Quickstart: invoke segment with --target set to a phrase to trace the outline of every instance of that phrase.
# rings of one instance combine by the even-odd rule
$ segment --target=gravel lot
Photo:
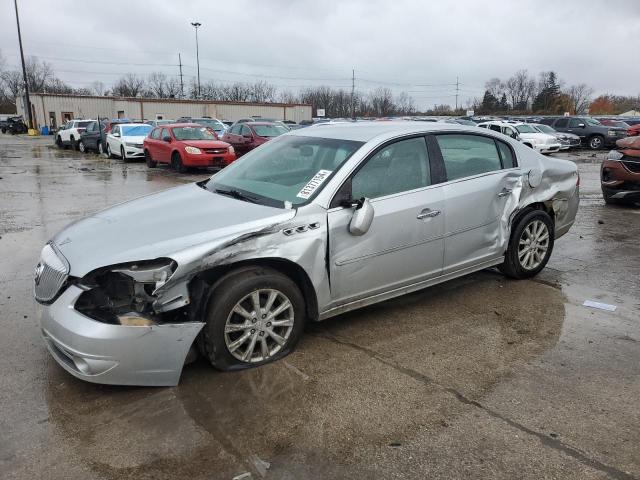
[[[65,224],[111,204],[205,177],[202,172],[179,175],[165,167],[149,171],[143,163],[129,164],[51,147],[51,139],[0,135],[0,360],[0,477],[5,479],[62,478],[84,479],[233,478],[299,479],[332,478],[615,479],[640,478],[640,208],[604,206],[597,179],[602,153],[587,152],[559,154],[578,163],[581,175],[581,205],[575,227],[557,243],[549,265],[535,280],[509,281],[492,269],[310,326],[295,353],[276,364],[237,373],[220,373],[201,361],[185,368],[178,388],[118,388],[83,383],[63,371],[48,354],[41,340],[38,324],[39,309],[32,298],[32,272],[43,244]],[[617,305],[613,313],[581,306],[585,298]]]

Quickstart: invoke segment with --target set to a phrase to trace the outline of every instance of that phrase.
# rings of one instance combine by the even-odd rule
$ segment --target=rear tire
[[[206,322],[198,341],[202,354],[217,368],[223,370],[239,370],[262,365],[279,359],[289,354],[294,348],[303,332],[305,320],[305,305],[303,296],[296,284],[289,278],[277,271],[264,267],[245,267],[231,272],[218,281],[212,288],[207,307]],[[276,314],[281,307],[281,312]]]
[[[98,154],[103,155],[105,154],[103,145],[101,141],[98,141],[97,144],[97,150]]]
[[[70,146],[72,150],[78,150],[78,147],[74,137],[72,135],[70,138]]]
[[[55,141],[56,145],[59,149],[63,149],[64,148],[62,142],[61,137],[59,136],[57,136]]]
[[[588,141],[588,145],[591,150],[598,150],[604,147],[605,142],[604,141],[604,137],[600,135],[595,135],[591,137],[590,137]]]
[[[171,164],[174,170],[179,173],[184,173],[186,172],[186,168],[183,163],[180,155],[177,151],[172,154],[171,160]]]
[[[112,159],[116,157],[115,156],[111,150],[110,144],[107,143],[107,154],[108,158]]]
[[[145,160],[148,168],[154,168],[157,166],[157,162],[153,160],[149,151],[147,150],[144,151],[145,156]]]
[[[545,267],[552,253],[554,244],[554,225],[550,216],[542,210],[530,210],[518,217],[513,225],[511,235],[503,264],[498,267],[506,276],[517,279],[523,279],[535,276]]]
[[[81,139],[80,142],[78,144],[78,148],[81,153],[87,153],[87,151],[84,143]]]

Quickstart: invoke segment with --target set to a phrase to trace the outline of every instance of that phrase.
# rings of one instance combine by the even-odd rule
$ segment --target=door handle
[[[503,188],[503,190],[499,193],[496,195],[499,197],[504,197],[508,195],[512,192],[512,189]]]
[[[432,210],[427,208],[423,210],[417,216],[416,218],[419,219],[430,218],[438,216],[441,212],[440,210]]]

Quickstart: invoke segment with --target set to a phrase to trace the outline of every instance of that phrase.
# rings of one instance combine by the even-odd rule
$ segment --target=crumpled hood
[[[69,225],[55,236],[53,241],[70,264],[72,276],[82,277],[96,268],[120,263],[168,257],[187,249],[201,245],[211,245],[288,220],[295,216],[295,210],[288,210],[250,203],[210,192],[196,184],[189,184],[149,195],[108,208]]]

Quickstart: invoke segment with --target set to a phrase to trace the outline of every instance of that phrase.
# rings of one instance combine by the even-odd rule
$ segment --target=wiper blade
[[[253,197],[234,189],[214,189],[214,192],[217,193],[241,200],[247,201],[253,203],[259,203],[256,198]]]

